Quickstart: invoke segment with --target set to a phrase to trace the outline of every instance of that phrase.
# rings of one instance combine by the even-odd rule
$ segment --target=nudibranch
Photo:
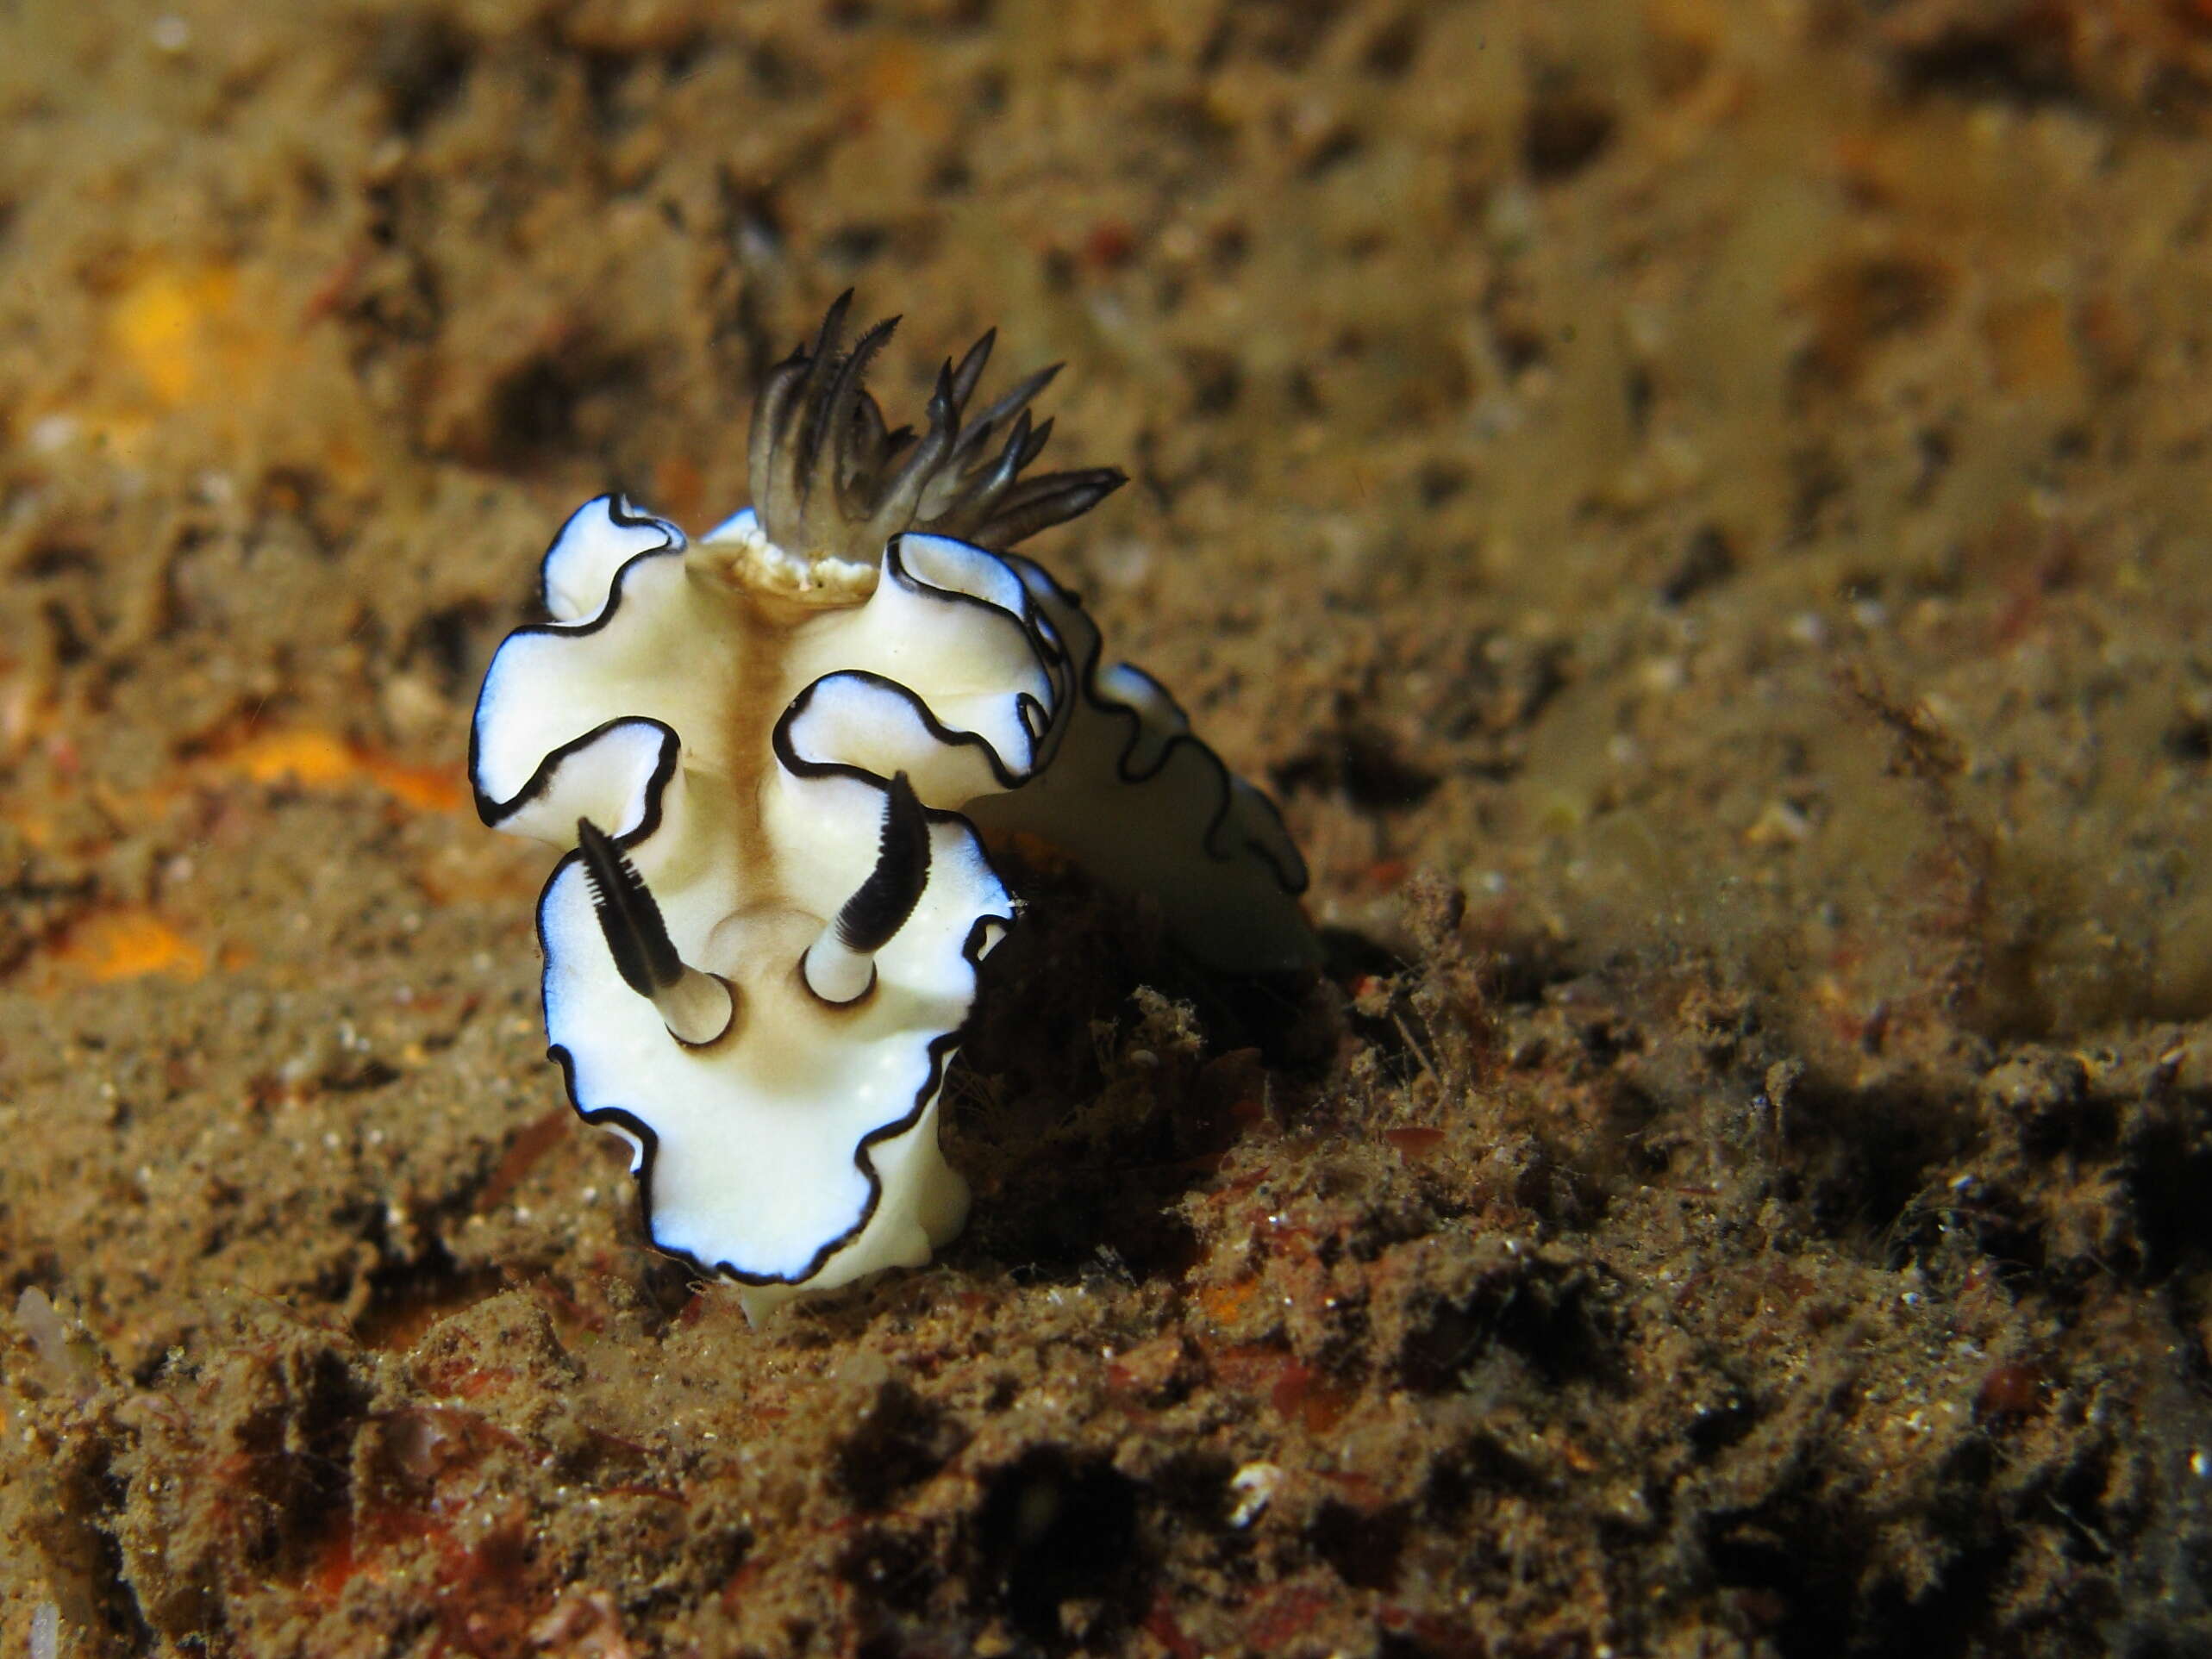
[[[1099,633],[1073,594],[1011,546],[1090,509],[1124,481],[1110,468],[1024,475],[1051,433],[1028,410],[1055,371],[1034,372],[971,416],[993,335],[938,372],[923,430],[890,429],[862,379],[897,319],[842,342],[849,294],[832,306],[817,338],[769,372],[753,417],[749,458],[754,503],[697,540],[614,495],[587,502],[559,529],[540,569],[546,621],[510,633],[488,669],[472,728],[471,779],[485,823],[562,849],[537,911],[547,1036],[577,1112],[628,1141],[651,1242],[706,1275],[735,1282],[749,1316],[894,1265],[919,1266],[961,1228],[968,1192],[938,1147],[939,1098],[988,952],[1019,911],[993,865],[985,838],[1025,831],[1063,849],[1111,890],[1154,900],[1175,945],[1208,970],[1243,974],[1309,971],[1319,952],[1299,901],[1306,870],[1272,801],[1225,769],[1159,684],[1132,666],[1101,664]]]

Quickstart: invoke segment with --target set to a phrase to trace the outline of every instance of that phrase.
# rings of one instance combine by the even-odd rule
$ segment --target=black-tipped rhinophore
[[[677,985],[684,977],[685,969],[668,933],[659,907],[636,868],[609,837],[584,817],[577,825],[578,844],[595,910],[615,965],[624,982],[641,996],[652,997]]]
[[[1094,468],[1019,477],[1040,454],[1053,423],[1032,424],[1027,407],[1058,372],[1058,364],[1031,373],[969,421],[963,418],[996,340],[989,331],[954,365],[944,364],[928,405],[926,429],[889,428],[878,402],[862,384],[866,369],[898,321],[891,318],[865,330],[848,352],[840,345],[853,296],[849,290],[832,304],[811,350],[803,345],[767,374],[754,409],[749,446],[754,504],[764,535],[785,552],[872,563],[889,538],[908,529],[962,538],[999,551],[1086,511],[1127,480],[1116,468]]]
[[[894,775],[888,791],[877,864],[869,876],[840,910],[835,923],[838,941],[855,953],[870,957],[887,945],[909,918],[926,886],[931,862],[929,829],[925,814],[903,771]]]

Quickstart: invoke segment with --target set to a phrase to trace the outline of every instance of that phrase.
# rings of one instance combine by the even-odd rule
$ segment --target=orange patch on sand
[[[1260,1288],[1258,1280],[1245,1280],[1233,1284],[1204,1288],[1197,1292],[1197,1300],[1206,1315],[1217,1325],[1234,1324],[1250,1307]]]
[[[468,800],[458,777],[445,769],[404,764],[369,748],[328,733],[303,729],[266,733],[218,754],[217,764],[264,784],[291,783],[307,789],[342,789],[361,782],[372,783],[409,807],[428,811],[458,811]]]
[[[132,908],[98,913],[72,928],[57,958],[64,966],[96,982],[109,982],[159,973],[186,981],[200,979],[209,967],[208,951],[147,909]]]
[[[423,811],[458,811],[470,799],[460,780],[446,769],[410,765],[332,734],[305,729],[269,732],[188,763],[180,776],[142,795],[114,803],[119,817],[155,816],[172,794],[197,772],[229,773],[264,785],[290,783],[303,789],[335,789],[368,783],[409,808]],[[101,910],[78,921],[44,955],[59,977],[40,979],[37,989],[50,995],[68,982],[106,983],[159,974],[188,982],[203,978],[211,966],[233,972],[253,960],[250,950],[231,944],[212,950],[143,906]],[[5,819],[35,847],[51,840],[51,825],[34,814],[10,810]]]
[[[311,339],[312,312],[282,272],[267,266],[149,253],[141,257],[112,292],[102,327],[105,372],[67,409],[114,458],[134,460],[174,417],[185,416],[225,450],[262,437],[268,415],[283,405],[282,425],[295,418],[295,389],[304,377],[327,377],[332,368],[328,345]],[[356,488],[368,475],[371,462],[354,433],[317,419],[321,469],[342,488]]]
[[[241,314],[237,272],[228,265],[187,269],[159,264],[145,271],[122,292],[109,319],[109,340],[136,371],[148,393],[164,408],[178,408],[208,389],[259,368],[267,353],[250,318]]]
[[[229,265],[184,263],[156,258],[143,264],[116,292],[103,328],[109,359],[118,371],[92,394],[82,413],[113,452],[128,458],[166,417],[187,409],[224,414],[260,402],[297,358],[296,344],[271,327],[268,296],[246,293],[239,268]]]

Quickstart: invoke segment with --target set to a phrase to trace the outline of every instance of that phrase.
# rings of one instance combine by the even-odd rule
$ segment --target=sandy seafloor
[[[2184,1656],[2212,1652],[2212,8],[2200,0],[996,1],[714,6],[669,0],[150,6],[0,0],[0,1654],[858,1656]],[[1134,477],[1093,516],[1030,543],[1283,808],[1310,858],[1330,976],[1298,1002],[1192,978],[1147,918],[1041,864],[947,1096],[946,1145],[978,1189],[974,1224],[937,1262],[749,1330],[735,1302],[646,1250],[618,1144],[572,1120],[542,1046],[531,911],[547,857],[479,826],[460,775],[474,688],[568,508],[613,486],[699,530],[744,500],[750,387],[844,286],[907,320],[876,378],[895,408],[917,408],[937,361],[995,322],[1010,367],[1065,358],[1053,455]]]

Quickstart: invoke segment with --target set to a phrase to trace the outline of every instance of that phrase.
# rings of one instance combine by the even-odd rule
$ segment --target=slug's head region
[[[844,343],[850,291],[833,303],[810,347],[803,343],[769,372],[754,409],[748,447],[753,501],[750,508],[707,536],[708,545],[734,548],[759,586],[834,600],[864,589],[886,542],[909,530],[961,539],[997,552],[1090,510],[1126,481],[1120,470],[1105,467],[1028,474],[1052,436],[1053,420],[1034,421],[1030,406],[1059,371],[1057,364],[1032,371],[982,408],[971,409],[995,345],[996,331],[986,332],[955,364],[948,359],[939,371],[920,426],[891,427],[865,380],[872,364],[898,324],[896,317],[880,321]]]

